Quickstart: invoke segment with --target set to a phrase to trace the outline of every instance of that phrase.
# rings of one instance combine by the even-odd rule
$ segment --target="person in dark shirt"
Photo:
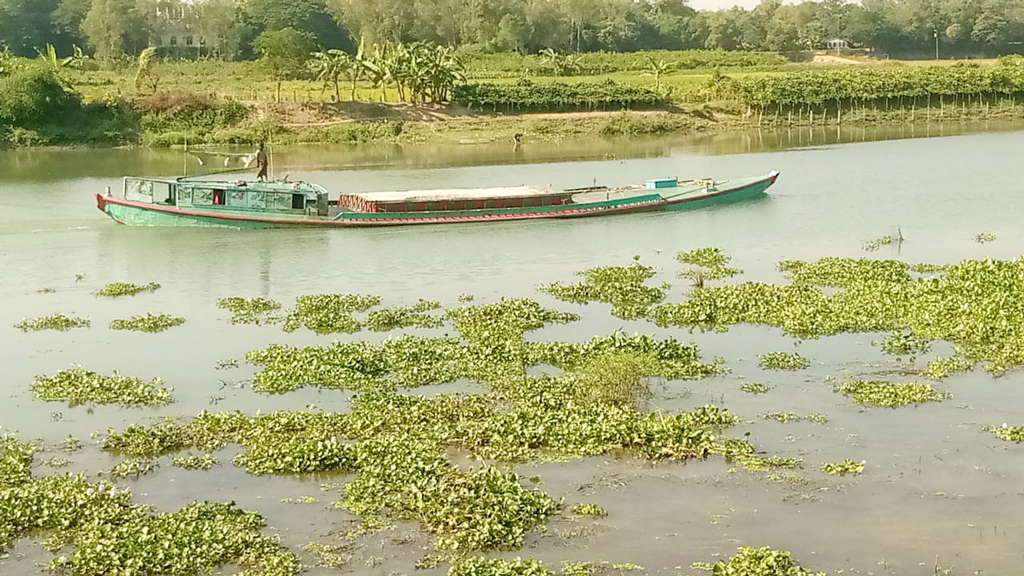
[[[261,142],[256,157],[257,166],[259,170],[257,177],[258,181],[267,181],[268,165],[269,163],[267,154],[265,150],[265,146],[263,142]]]

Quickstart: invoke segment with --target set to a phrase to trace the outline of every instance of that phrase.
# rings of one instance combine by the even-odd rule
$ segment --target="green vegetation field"
[[[92,61],[73,68],[45,58],[6,60],[7,75],[0,71],[0,142],[15,146],[83,144],[141,144],[163,146],[188,143],[250,145],[259,141],[320,143],[441,140],[480,142],[507,138],[510,132],[520,132],[533,139],[559,139],[585,136],[707,132],[760,127],[838,123],[865,124],[1023,118],[1024,110],[1016,104],[1024,92],[1024,59],[1016,57],[979,61],[906,62],[826,57],[817,62],[793,62],[771,53],[708,51],[523,55],[503,54],[452,56],[441,47],[436,53],[452,59],[444,86],[414,75],[403,81],[379,73],[381,65],[370,59],[353,64],[351,56],[324,54],[324,59],[284,70],[263,61],[143,61],[113,69],[101,69]],[[576,115],[534,121],[524,113],[603,112],[599,118]]]

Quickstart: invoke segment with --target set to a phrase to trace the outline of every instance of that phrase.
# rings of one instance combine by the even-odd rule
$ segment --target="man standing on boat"
[[[269,163],[267,154],[265,150],[265,145],[262,141],[259,146],[259,149],[256,155],[257,167],[260,168],[256,179],[262,182],[267,180],[268,166]]]

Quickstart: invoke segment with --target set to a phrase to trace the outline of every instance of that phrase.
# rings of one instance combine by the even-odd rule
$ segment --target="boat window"
[[[158,204],[174,204],[171,195],[172,186],[170,183],[160,182],[154,182],[152,188],[152,202]]]
[[[213,190],[212,204],[217,205],[225,205],[225,195],[224,190],[218,189]]]
[[[305,198],[304,194],[292,194],[292,209],[300,210],[305,209]]]

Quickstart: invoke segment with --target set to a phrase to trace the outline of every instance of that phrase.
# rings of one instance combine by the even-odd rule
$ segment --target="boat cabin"
[[[232,181],[219,181],[182,178],[174,179],[129,177],[124,179],[122,194],[123,199],[141,203],[208,210],[255,212],[317,216],[327,216],[329,211],[328,192],[320,186],[300,181],[288,182],[265,182],[238,180]]]

